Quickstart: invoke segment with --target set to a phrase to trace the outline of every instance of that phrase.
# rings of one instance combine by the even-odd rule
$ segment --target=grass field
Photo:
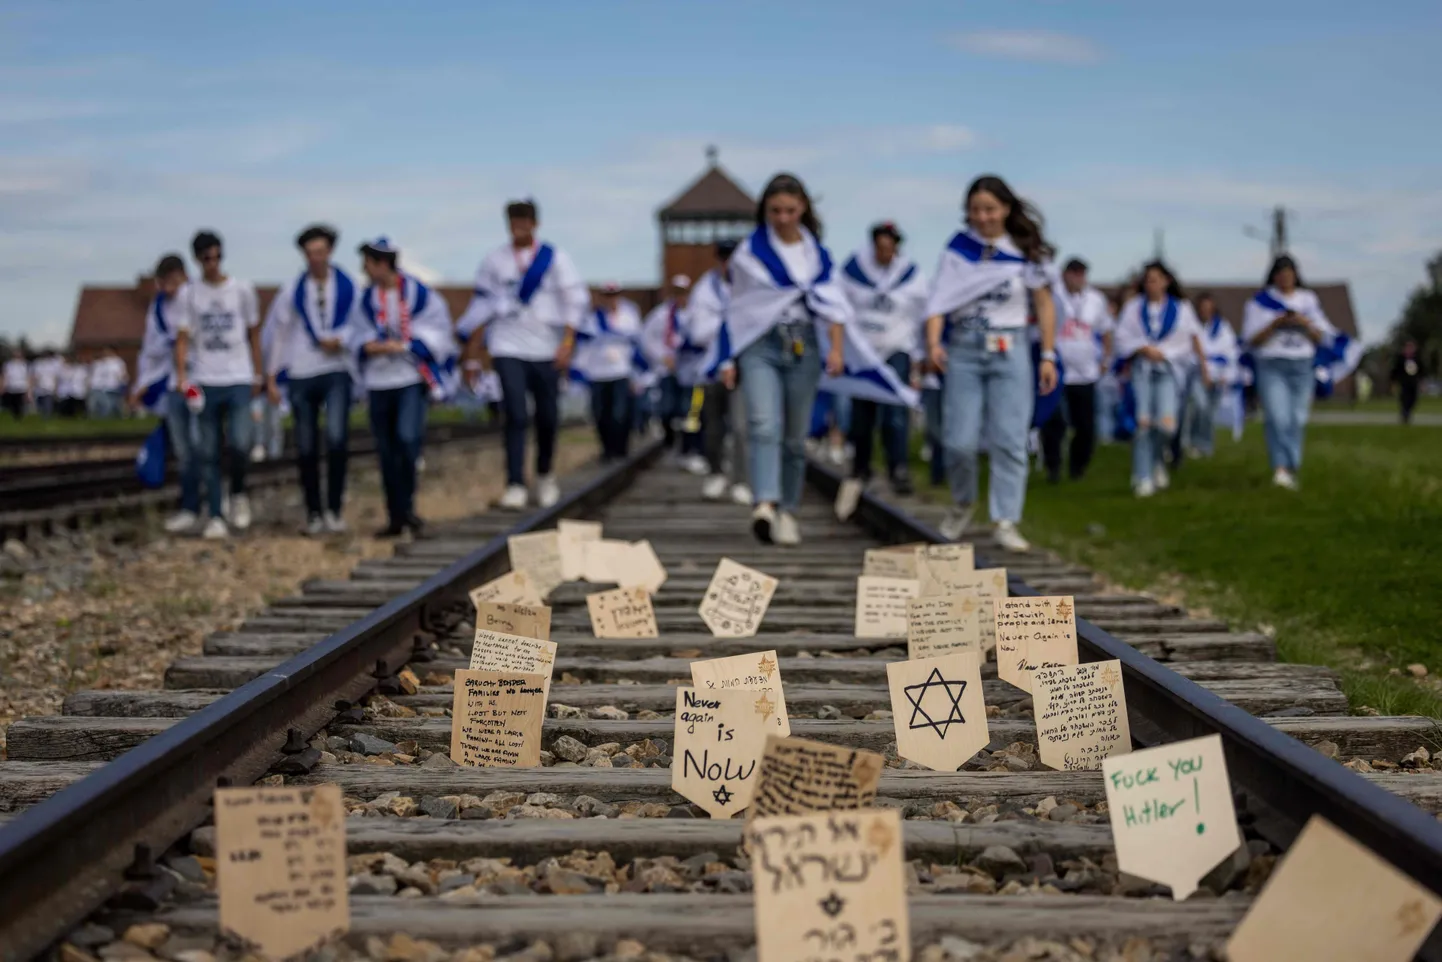
[[[1442,715],[1442,520],[1442,429],[1387,426],[1310,428],[1299,493],[1271,487],[1260,425],[1250,424],[1243,442],[1221,441],[1215,458],[1185,463],[1168,491],[1141,502],[1129,492],[1129,447],[1115,444],[1101,449],[1084,481],[1051,486],[1033,474],[1023,529],[1030,538],[1125,585],[1159,593],[1225,618],[1238,628],[1264,627],[1275,632],[1279,653],[1285,661],[1329,665],[1339,670],[1354,708],[1369,706],[1382,712]],[[1427,666],[1430,677],[1419,685],[1407,674],[1409,664]]]
[[[43,419],[30,414],[18,422],[6,415],[0,415],[0,440],[15,437],[62,437],[99,435],[142,436],[150,431],[159,421],[153,417],[127,418],[121,419],[57,418]],[[433,407],[428,414],[428,423],[449,424],[460,423],[466,419],[466,413],[455,406]],[[351,412],[350,420],[353,427],[364,428],[368,426],[366,410],[358,408]],[[289,427],[290,421],[287,417],[285,424]]]

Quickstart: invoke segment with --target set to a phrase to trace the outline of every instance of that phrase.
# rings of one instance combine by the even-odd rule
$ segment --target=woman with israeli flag
[[[974,514],[979,485],[978,458],[984,430],[990,461],[989,509],[996,542],[1003,548],[1021,552],[1031,547],[1016,529],[1023,513],[1028,471],[1028,438],[1037,397],[1058,390],[1059,374],[1055,348],[1056,322],[1049,262],[1054,250],[1043,238],[1041,216],[999,177],[988,175],[973,180],[965,199],[967,229],[955,234],[942,254],[925,308],[928,360],[945,374],[943,428],[947,467],[954,504],[939,529],[950,540],[961,539]],[[1039,365],[1035,373],[1027,336],[1029,307],[1035,311],[1039,334]]]
[[[279,409],[282,401],[280,384],[284,380],[294,418],[298,468],[307,514],[306,535],[345,532],[342,508],[347,471],[353,358],[344,348],[343,337],[358,292],[350,276],[330,262],[338,232],[326,225],[312,225],[295,239],[306,260],[306,269],[279,291],[268,312],[263,340],[267,342],[267,387],[270,403]],[[321,489],[319,439],[321,413],[325,416],[327,481],[324,504]]]
[[[1210,386],[1203,384],[1199,369],[1192,379],[1184,417],[1189,454],[1194,457],[1209,457],[1214,453],[1216,419],[1226,394],[1238,380],[1239,342],[1235,331],[1216,308],[1215,300],[1210,293],[1204,292],[1196,297],[1196,306],[1200,328],[1200,341],[1205,360],[1204,368],[1210,377]]]
[[[184,260],[180,254],[167,254],[160,259],[155,270],[155,293],[147,310],[143,339],[137,359],[137,372],[129,398],[130,407],[162,416],[165,422],[146,442],[142,450],[144,463],[138,462],[139,473],[163,479],[167,444],[175,459],[180,475],[180,509],[163,523],[169,533],[191,532],[199,521],[200,499],[200,467],[198,458],[196,418],[178,387],[179,380],[174,375],[175,313],[179,296],[188,279]]]
[[[1136,430],[1133,439],[1132,487],[1137,497],[1148,497],[1170,485],[1170,478],[1162,458],[1178,428],[1182,392],[1191,364],[1196,361],[1204,386],[1210,391],[1211,381],[1200,340],[1201,329],[1193,308],[1171,270],[1159,260],[1146,264],[1135,295],[1123,307],[1115,336],[1117,363],[1125,364],[1135,401]]]
[[[794,175],[782,173],[770,179],[757,206],[756,229],[737,248],[730,261],[732,293],[707,366],[708,374],[719,374],[729,388],[740,379],[748,416],[751,487],[755,501],[751,530],[761,542],[795,546],[802,539],[795,514],[800,502],[805,468],[805,438],[818,389],[890,403],[916,404],[915,393],[877,358],[863,339],[850,335],[851,307],[836,283],[831,255],[819,240],[821,226],[804,185]]]
[[[875,225],[870,232],[871,243],[858,249],[843,265],[839,282],[856,316],[856,326],[877,357],[904,383],[911,382],[913,367],[919,364],[927,289],[923,275],[914,261],[898,254],[903,237],[892,221]],[[908,442],[909,413],[907,408],[859,398],[853,403],[851,417],[851,441],[854,451],[851,476],[864,484],[870,481],[873,439],[879,424],[888,477],[895,493],[902,496],[914,493],[908,466],[909,455]]]
[[[368,395],[368,406],[387,505],[388,523],[377,537],[397,537],[407,529],[418,534],[424,527],[415,510],[416,470],[424,437],[428,403],[444,399],[454,390],[457,347],[445,299],[417,279],[398,270],[399,249],[383,236],[360,246],[364,271],[372,284],[357,298],[346,326],[346,347],[358,365],[361,382]]]
[[[1248,301],[1244,313],[1242,338],[1254,358],[1258,395],[1265,419],[1265,436],[1275,486],[1297,490],[1305,429],[1312,400],[1320,379],[1332,380],[1349,372],[1349,340],[1340,335],[1323,312],[1316,294],[1303,286],[1295,260],[1285,253],[1275,259],[1268,273],[1265,288]],[[1316,367],[1320,354],[1324,365]]]
[[[589,385],[592,414],[602,452],[602,463],[608,463],[626,458],[629,446],[634,406],[632,392],[633,375],[650,367],[639,351],[642,320],[635,302],[620,296],[620,285],[611,280],[603,284],[596,298],[595,307],[583,317],[576,331],[576,348],[571,372]]]

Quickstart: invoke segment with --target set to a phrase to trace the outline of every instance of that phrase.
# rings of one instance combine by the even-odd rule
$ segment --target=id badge
[[[988,353],[995,353],[1006,354],[1012,349],[1014,335],[1007,333],[988,332],[985,336],[985,348]]]

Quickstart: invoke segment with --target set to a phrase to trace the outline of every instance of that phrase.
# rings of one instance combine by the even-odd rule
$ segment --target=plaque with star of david
[[[982,689],[980,652],[962,651],[941,656],[889,663],[887,669],[892,711],[899,756],[939,771],[955,771],[990,741]]]
[[[673,789],[714,818],[729,818],[750,806],[759,778],[758,767],[765,748],[767,734],[774,731],[774,707],[770,713],[757,712],[757,700],[768,693],[736,688],[724,690],[678,687],[671,773]]]

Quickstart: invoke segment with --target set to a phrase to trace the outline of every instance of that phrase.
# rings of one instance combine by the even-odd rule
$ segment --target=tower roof
[[[661,220],[750,217],[754,215],[756,202],[732,177],[719,166],[714,148],[708,150],[709,167],[701,176],[659,211],[658,215]]]

